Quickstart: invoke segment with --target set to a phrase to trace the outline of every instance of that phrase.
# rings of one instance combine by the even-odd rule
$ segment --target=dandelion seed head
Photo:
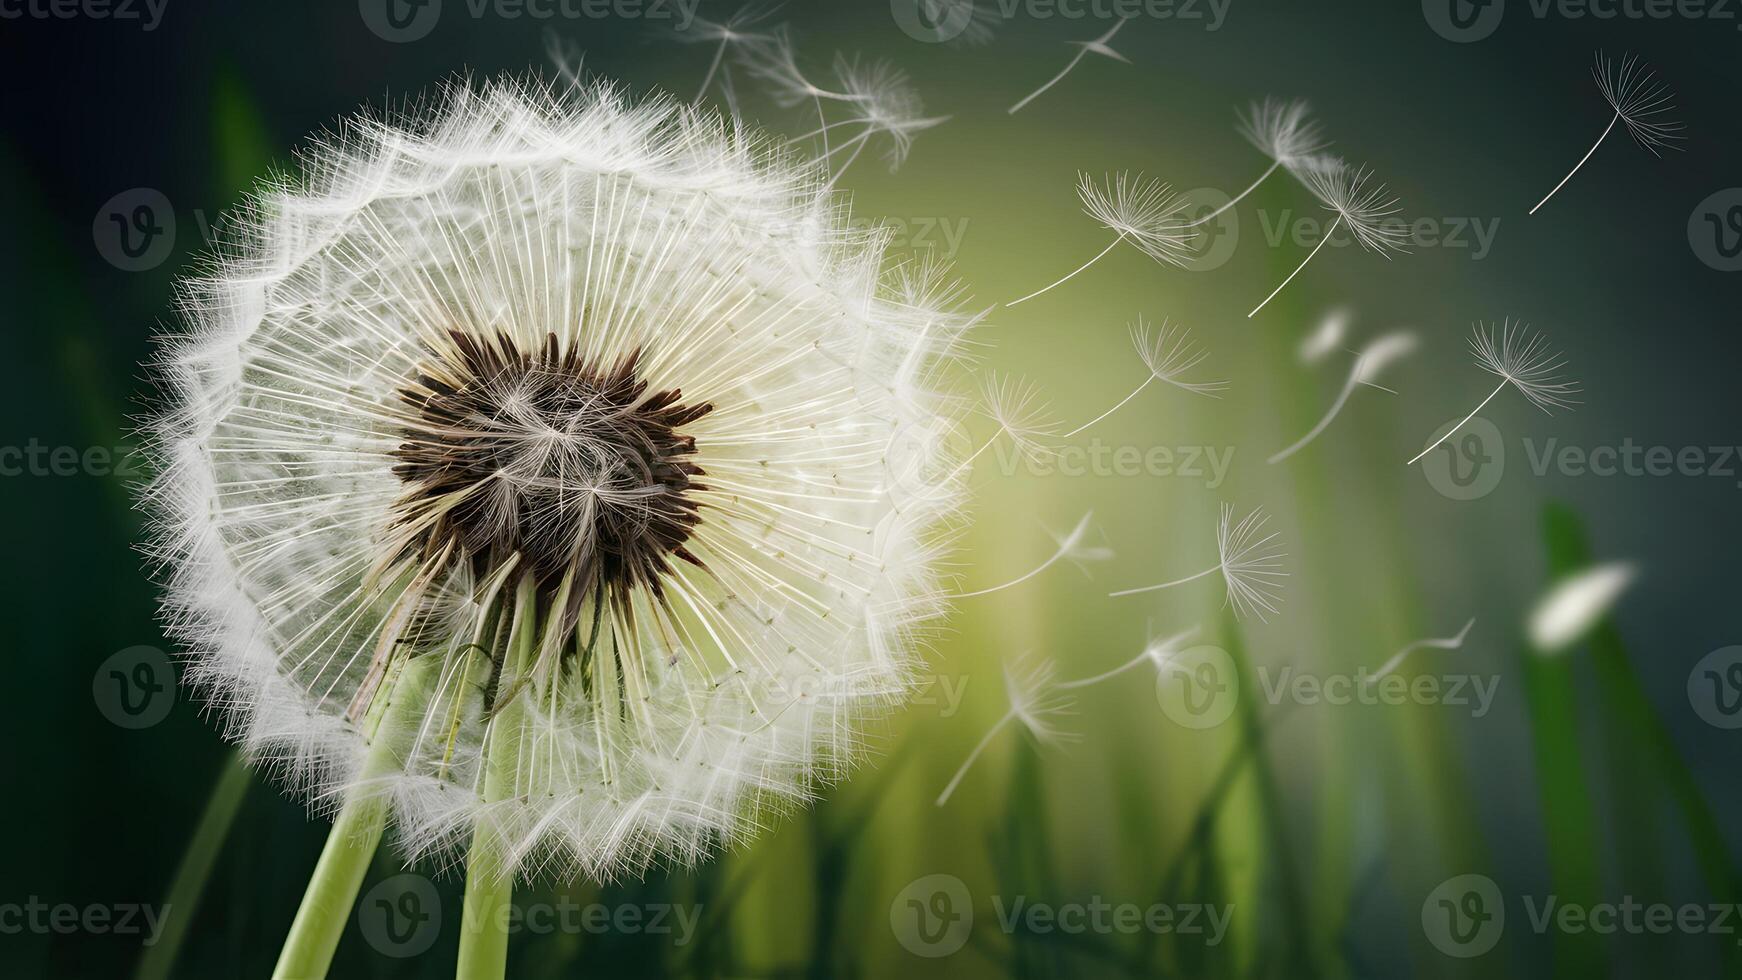
[[[1370,169],[1350,166],[1344,161],[1332,159],[1314,159],[1297,171],[1301,180],[1326,208],[1337,214],[1363,248],[1388,257],[1390,252],[1408,252],[1409,233],[1406,224],[1396,216],[1401,212],[1398,199],[1388,195],[1385,185],[1374,183]]]
[[[1561,354],[1549,347],[1546,337],[1522,322],[1515,323],[1508,318],[1499,324],[1476,323],[1468,342],[1478,368],[1505,380],[1545,413],[1551,414],[1556,409],[1570,410],[1580,402],[1573,397],[1583,390],[1577,382],[1563,379],[1562,372],[1567,365]]]
[[[184,296],[185,332],[169,341],[159,365],[174,402],[153,421],[152,555],[164,569],[166,627],[192,653],[187,677],[220,712],[225,734],[323,812],[362,789],[383,794],[408,853],[453,859],[482,825],[501,831],[517,873],[622,877],[659,862],[687,864],[738,841],[846,770],[862,748],[864,721],[902,700],[945,599],[939,569],[962,503],[954,453],[945,441],[922,443],[904,496],[887,479],[895,433],[952,418],[953,403],[937,392],[939,366],[958,356],[972,318],[939,305],[961,294],[932,263],[885,276],[881,237],[859,231],[814,164],[714,115],[657,98],[636,104],[611,87],[508,82],[458,85],[404,115],[358,119],[308,149],[299,179],[262,189]],[[514,739],[506,791],[492,796],[483,774],[499,739]],[[381,727],[385,704],[411,718],[400,730]],[[370,746],[383,736],[396,746],[385,770]]]
[[[1030,654],[1005,665],[1004,673],[1005,686],[1011,713],[1022,727],[1043,745],[1079,739],[1079,735],[1063,727],[1061,719],[1075,714],[1075,699],[1060,689],[1056,663],[1045,657]]]
[[[1682,123],[1664,117],[1674,109],[1673,94],[1667,85],[1657,77],[1656,72],[1633,55],[1625,55],[1618,63],[1598,51],[1592,74],[1604,98],[1637,142],[1656,156],[1664,148],[1679,149],[1673,144],[1681,138]]]
[[[1266,614],[1277,614],[1281,599],[1281,581],[1288,573],[1281,570],[1286,553],[1281,550],[1278,532],[1264,532],[1269,518],[1260,507],[1236,522],[1232,505],[1222,504],[1217,538],[1220,569],[1226,586],[1227,602],[1238,616],[1256,615],[1262,621],[1267,621]]]
[[[1141,316],[1129,328],[1133,345],[1139,357],[1156,379],[1187,391],[1215,398],[1230,385],[1225,381],[1189,382],[1182,377],[1209,355],[1193,342],[1188,329],[1174,326],[1165,318],[1159,330],[1153,330]]]
[[[1001,431],[1009,436],[1020,452],[1030,459],[1038,458],[1052,452],[1052,442],[1057,436],[1059,427],[1040,388],[1029,379],[994,372],[989,374],[983,387],[984,413],[997,423]]]
[[[1318,123],[1311,119],[1308,103],[1303,99],[1286,100],[1268,98],[1260,102],[1255,102],[1239,118],[1240,133],[1258,150],[1277,163],[1293,169],[1329,145]]]
[[[1186,213],[1190,204],[1183,196],[1174,194],[1165,182],[1123,172],[1109,175],[1098,185],[1088,173],[1078,174],[1078,194],[1085,212],[1105,227],[1132,243],[1157,262],[1182,267],[1192,256],[1198,233],[1190,229]]]

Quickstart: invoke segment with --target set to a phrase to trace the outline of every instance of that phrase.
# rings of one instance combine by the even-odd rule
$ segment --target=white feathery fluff
[[[297,178],[281,178],[252,196],[202,272],[183,288],[183,332],[167,340],[159,363],[173,402],[149,422],[158,475],[145,494],[166,587],[165,620],[189,656],[188,676],[218,710],[227,736],[326,814],[359,790],[387,794],[398,839],[411,855],[452,859],[485,821],[505,835],[517,874],[634,875],[655,861],[686,865],[743,838],[852,764],[868,717],[908,692],[931,623],[944,607],[938,563],[958,525],[964,476],[938,440],[902,440],[899,433],[960,412],[938,377],[973,323],[939,269],[886,262],[886,231],[855,228],[821,166],[716,116],[660,98],[636,102],[610,86],[457,82],[404,112],[355,117],[305,150]],[[634,359],[651,392],[674,391],[713,410],[690,424],[698,520],[686,544],[697,562],[672,561],[656,589],[592,598],[533,596],[514,567],[445,549],[412,549],[397,450],[423,426],[403,391],[464,336],[528,352],[549,343],[604,365]],[[634,514],[635,496],[586,471],[588,438],[508,413],[474,422],[522,455],[484,489],[508,502],[532,481],[573,515],[610,504]],[[507,755],[509,787],[486,787],[486,760]],[[529,645],[518,676],[501,677],[511,641]],[[548,614],[566,599],[577,613]]]

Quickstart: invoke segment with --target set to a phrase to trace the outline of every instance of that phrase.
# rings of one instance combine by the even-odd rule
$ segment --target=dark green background
[[[1434,247],[1392,259],[1329,248],[1255,321],[1244,315],[1305,253],[1265,246],[1256,212],[1312,211],[1301,191],[1277,178],[1241,206],[1241,246],[1220,270],[1182,273],[1122,249],[1069,285],[988,321],[983,365],[1032,377],[1067,420],[1091,417],[1142,378],[1122,329],[1138,312],[1190,325],[1231,390],[1218,402],[1152,390],[1090,434],[1114,445],[1236,446],[1233,475],[1215,490],[1188,479],[985,474],[961,556],[965,589],[1010,579],[1046,556],[1048,538],[1090,507],[1119,555],[1088,578],[1063,565],[1021,590],[963,603],[932,659],[967,694],[959,714],[921,705],[890,723],[881,763],[750,847],[703,868],[604,890],[603,902],[701,902],[704,933],[685,948],[649,935],[517,937],[513,975],[1052,975],[1377,976],[1707,975],[1738,970],[1736,936],[1542,936],[1527,928],[1521,896],[1702,904],[1739,898],[1736,761],[1742,735],[1703,723],[1685,693],[1689,670],[1707,652],[1737,641],[1737,479],[1533,475],[1519,440],[1704,447],[1738,443],[1736,276],[1708,269],[1690,248],[1686,224],[1699,201],[1742,180],[1736,21],[1538,19],[1516,1],[1492,38],[1462,46],[1435,35],[1415,2],[1233,0],[1224,26],[1140,17],[1115,42],[1134,65],[1094,58],[1017,116],[1003,112],[1107,23],[1018,16],[982,48],[923,44],[901,33],[884,2],[790,2],[781,11],[813,65],[842,49],[895,60],[950,123],[920,136],[907,166],[892,176],[868,155],[842,181],[862,216],[963,228],[957,269],[986,305],[1024,294],[1093,254],[1107,239],[1075,207],[1075,171],[1142,170],[1186,187],[1241,188],[1264,163],[1233,131],[1234,109],[1267,94],[1310,97],[1342,154],[1372,164],[1412,215],[1501,221],[1491,255]],[[666,43],[659,21],[473,18],[454,0],[427,39],[391,45],[366,30],[356,3],[169,3],[161,26],[81,19],[0,19],[1,318],[6,336],[1,445],[122,446],[150,387],[140,366],[169,320],[176,274],[202,246],[201,229],[314,130],[460,73],[544,71],[547,26],[586,50],[590,70],[643,90],[694,92],[711,50]],[[8,658],[1,903],[159,903],[229,752],[195,704],[140,732],[109,724],[91,698],[98,663],[134,644],[163,645],[124,478],[2,477]],[[1444,706],[1251,708],[1213,731],[1186,731],[1161,715],[1147,674],[1083,694],[1076,745],[1038,749],[1006,734],[941,812],[929,802],[1003,704],[999,663],[1028,649],[1054,656],[1067,678],[1095,673],[1131,657],[1147,635],[1195,624],[1247,664],[1331,673],[1375,666],[1412,638],[1452,634],[1471,615],[1478,621],[1461,653],[1422,655],[1408,670],[1499,676],[1495,709],[1479,720]],[[265,976],[324,836],[299,805],[256,778],[189,928],[176,976]],[[1463,352],[1469,322],[1527,318],[1563,349],[1588,392],[1578,412],[1549,419],[1509,392],[1489,408],[1511,455],[1500,488],[1477,502],[1449,501],[1401,462],[1491,389]],[[1115,603],[1106,590],[1173,577],[1212,562],[1214,509],[1221,500],[1272,511],[1291,553],[1287,605],[1269,625],[1231,624],[1212,583]],[[1001,934],[992,898],[1052,902],[1234,902],[1234,931],[1218,948],[1162,937]],[[1675,89],[1685,150],[1657,160],[1617,133],[1541,213],[1525,217],[1608,121],[1588,70],[1598,47],[1643,55]],[[1636,561],[1642,578],[1595,641],[1555,661],[1531,657],[1519,624],[1548,581],[1587,547],[1594,558]],[[1348,306],[1357,340],[1407,325],[1423,347],[1382,379],[1399,394],[1362,390],[1318,442],[1280,468],[1263,459],[1311,426],[1343,381],[1346,358],[1303,368],[1292,351],[1326,309]],[[1467,962],[1442,955],[1424,938],[1419,910],[1435,884],[1464,872],[1492,877],[1508,897],[1506,936],[1493,952]],[[946,960],[916,959],[892,935],[889,904],[908,881],[937,872],[962,878],[976,902],[974,941]],[[142,186],[165,194],[178,222],[173,256],[148,272],[118,271],[94,247],[92,220],[113,195]],[[0,934],[0,975],[111,978],[134,968],[137,936]],[[352,930],[334,976],[451,976],[452,940],[413,960],[379,957]],[[809,123],[752,95],[748,114],[788,134]],[[439,882],[449,927],[458,923],[458,881]],[[597,886],[549,884],[590,902]],[[384,849],[375,877],[398,870]]]

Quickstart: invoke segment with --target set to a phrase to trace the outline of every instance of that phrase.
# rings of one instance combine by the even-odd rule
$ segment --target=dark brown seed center
[[[696,441],[679,429],[711,412],[711,404],[682,405],[680,390],[652,391],[638,373],[639,351],[610,364],[590,362],[578,351],[561,352],[553,334],[538,351],[522,352],[504,335],[489,339],[453,332],[456,354],[434,358],[400,394],[414,411],[394,470],[409,487],[399,505],[402,522],[426,522],[413,539],[426,559],[453,545],[483,571],[515,554],[548,586],[572,569],[577,595],[602,587],[618,592],[641,585],[658,594],[672,556],[700,564],[685,546],[700,517],[694,492],[707,489],[693,481],[703,472],[692,460]]]

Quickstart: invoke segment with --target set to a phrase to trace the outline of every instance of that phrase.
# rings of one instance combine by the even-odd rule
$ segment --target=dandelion
[[[1335,309],[1325,315],[1317,328],[1300,342],[1297,352],[1301,362],[1311,364],[1320,361],[1341,346],[1349,323],[1349,313],[1342,309]]]
[[[882,136],[888,140],[887,161],[892,171],[904,161],[916,134],[945,122],[949,117],[925,115],[921,98],[904,72],[885,61],[867,62],[837,54],[832,67],[832,80],[827,87],[816,82],[800,67],[791,33],[783,28],[773,32],[767,40],[747,47],[742,58],[751,74],[768,84],[776,103],[789,107],[811,102],[818,117],[818,127],[794,139],[794,143],[813,138],[822,140],[821,159],[832,164],[837,156],[846,155],[835,168],[830,184],[839,179],[872,141]],[[832,120],[825,105],[835,107],[838,118]],[[836,140],[838,130],[845,130],[845,139]]]
[[[1387,197],[1385,185],[1369,186],[1371,171],[1365,168],[1354,168],[1342,161],[1320,159],[1297,170],[1302,181],[1335,217],[1319,243],[1293,272],[1247,316],[1251,318],[1280,293],[1330,240],[1338,228],[1346,225],[1356,242],[1365,250],[1375,252],[1387,258],[1392,251],[1407,251],[1408,231],[1396,217],[1400,210],[1397,198]]]
[[[1113,556],[1112,548],[1086,544],[1092,518],[1092,512],[1086,512],[1070,532],[1061,536],[1054,535],[1057,546],[1053,554],[1033,569],[1014,579],[997,586],[949,596],[951,600],[971,598],[992,594],[1020,585],[1036,577],[1061,560],[1069,560],[1081,567],[1085,562],[1098,562],[1110,560]]]
[[[1673,144],[1680,137],[1681,124],[1660,117],[1673,110],[1672,95],[1667,85],[1658,79],[1655,72],[1632,55],[1625,55],[1618,66],[1598,51],[1592,73],[1600,92],[1613,111],[1611,120],[1590,149],[1563,179],[1529,213],[1533,215],[1571,179],[1593,155],[1619,123],[1623,124],[1635,141],[1657,157],[1663,149],[1678,149]]]
[[[1129,64],[1129,59],[1111,48],[1108,44],[1131,17],[1123,17],[1101,36],[1089,41],[1071,42],[1078,47],[1078,51],[1063,68],[1054,77],[1019,101],[1008,110],[1008,114],[1015,114],[1029,103],[1064,79],[1088,54],[1093,53]]]
[[[1371,684],[1394,672],[1415,652],[1422,649],[1459,650],[1475,621],[1472,617],[1456,635],[1444,638],[1430,638],[1413,641],[1397,652],[1376,671],[1365,678],[1364,684]]]
[[[730,78],[730,67],[725,58],[729,51],[773,41],[772,34],[751,30],[772,15],[779,6],[751,3],[740,8],[724,21],[715,21],[697,16],[673,33],[679,43],[715,45],[714,54],[694,100],[700,103],[718,75],[729,105],[735,106],[734,90]]]
[[[1265,613],[1277,614],[1281,595],[1281,579],[1289,574],[1280,570],[1287,553],[1280,551],[1279,532],[1263,533],[1269,518],[1260,507],[1235,523],[1233,506],[1222,504],[1217,539],[1219,562],[1207,569],[1172,581],[1110,593],[1113,598],[1162,590],[1220,573],[1226,589],[1225,601],[1239,616],[1256,615],[1265,622]]]
[[[1169,637],[1151,639],[1137,656],[1121,665],[1099,674],[1057,685],[1062,689],[1069,690],[1092,686],[1121,675],[1146,663],[1152,665],[1159,672],[1178,655],[1182,644],[1197,634],[1197,628],[1193,627]]]
[[[1540,334],[1532,333],[1528,325],[1521,322],[1516,325],[1509,318],[1495,328],[1478,321],[1468,342],[1479,368],[1502,379],[1496,388],[1466,416],[1406,464],[1411,466],[1448,439],[1506,387],[1513,386],[1531,402],[1547,414],[1552,414],[1554,409],[1570,410],[1578,403],[1570,397],[1582,391],[1579,383],[1561,380],[1560,373],[1566,363],[1559,354],[1548,348],[1546,339]]]
[[[265,188],[242,215],[240,234],[185,292],[186,330],[161,357],[175,405],[155,420],[154,556],[165,564],[167,626],[192,652],[191,678],[223,713],[225,734],[336,823],[280,963],[284,975],[323,975],[381,831],[391,822],[408,854],[468,862],[461,973],[501,977],[511,880],[550,874],[616,878],[661,862],[684,865],[752,834],[770,814],[799,804],[855,759],[862,719],[903,698],[928,621],[944,608],[938,564],[959,495],[938,484],[900,500],[888,482],[890,434],[951,410],[931,385],[974,319],[926,303],[950,289],[880,276],[880,238],[856,231],[815,168],[712,116],[661,98],[634,105],[614,88],[504,83],[455,88],[406,118],[360,120],[306,155],[304,181]]]
[[[1031,655],[1005,666],[1004,677],[1009,707],[975,746],[935,801],[935,806],[942,807],[947,803],[969,770],[996,736],[1010,723],[1015,722],[1040,744],[1050,744],[1077,739],[1076,735],[1062,728],[1056,719],[1074,713],[1075,700],[1062,693],[1057,677],[1056,664],[1044,658]]]
[[[1599,621],[1605,616],[1636,578],[1636,570],[1630,563],[1616,562],[1596,566],[1580,571],[1559,583],[1540,599],[1529,615],[1526,628],[1533,647],[1541,654],[1558,654],[1576,643]]]
[[[1140,173],[1133,177],[1124,172],[1107,176],[1100,186],[1087,174],[1078,172],[1078,195],[1085,212],[1116,236],[1103,250],[1074,270],[1053,283],[1007,304],[1012,307],[1042,294],[1068,281],[1103,258],[1122,242],[1129,242],[1156,262],[1182,267],[1191,256],[1191,244],[1197,236],[1181,218],[1189,203],[1180,196],[1173,194],[1169,185],[1157,180],[1145,180]]]
[[[1276,464],[1294,454],[1317,438],[1338,415],[1357,386],[1364,385],[1378,387],[1375,380],[1381,371],[1392,362],[1412,352],[1416,345],[1416,337],[1406,332],[1394,332],[1372,342],[1358,354],[1346,382],[1326,413],[1317,424],[1295,443],[1273,455],[1266,462]]]
[[[1214,220],[1249,195],[1279,169],[1291,170],[1312,165],[1316,154],[1328,145],[1317,123],[1311,120],[1307,101],[1298,99],[1285,102],[1274,98],[1252,104],[1250,111],[1239,118],[1239,127],[1242,135],[1256,148],[1271,160],[1270,166],[1245,189],[1217,209],[1193,222],[1194,227]]]
[[[1158,381],[1189,392],[1215,398],[1229,386],[1225,381],[1190,382],[1182,377],[1207,357],[1207,353],[1196,347],[1187,329],[1174,327],[1165,319],[1159,332],[1153,333],[1141,315],[1129,328],[1133,345],[1139,358],[1148,370],[1147,378],[1117,403],[1091,420],[1064,434],[1059,438],[1071,438],[1106,419]]]

